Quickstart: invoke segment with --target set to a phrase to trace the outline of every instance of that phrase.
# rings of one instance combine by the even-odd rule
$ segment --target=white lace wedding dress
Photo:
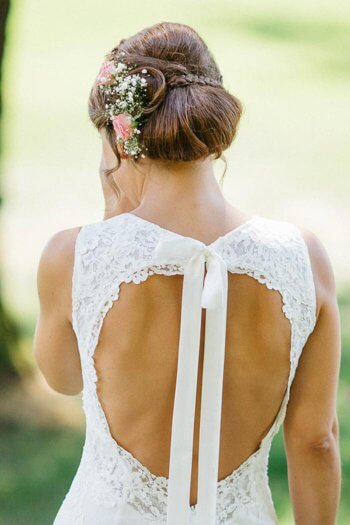
[[[267,469],[271,442],[284,419],[292,383],[303,347],[316,322],[316,301],[314,283],[307,247],[299,229],[290,222],[273,220],[256,215],[234,230],[220,237],[208,246],[199,241],[177,234],[130,213],[124,213],[104,221],[83,226],[79,232],[76,243],[73,277],[73,326],[78,340],[83,376],[83,405],[86,416],[86,438],[79,467],[69,490],[54,521],[54,525],[269,525],[278,523],[269,487]],[[97,394],[97,378],[93,357],[104,318],[118,296],[121,283],[140,283],[153,274],[171,275],[184,274],[178,367],[171,439],[169,478],[155,476],[113,438]],[[287,390],[274,422],[254,453],[223,480],[217,481],[223,365],[225,345],[227,288],[227,271],[248,275],[281,294],[283,305],[282,309],[291,326],[290,369]],[[189,492],[196,379],[201,307],[207,308],[199,455],[198,498],[196,505],[189,506]],[[203,285],[204,267],[207,271]]]

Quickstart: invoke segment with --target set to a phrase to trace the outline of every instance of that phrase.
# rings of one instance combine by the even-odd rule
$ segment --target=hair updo
[[[147,97],[148,103],[143,112],[145,119],[139,138],[149,159],[169,161],[194,161],[210,156],[217,158],[230,146],[235,136],[242,109],[240,101],[223,87],[221,74],[217,65],[207,46],[200,36],[189,26],[176,23],[160,23],[143,30],[130,38],[122,39],[118,46],[106,55],[106,60],[118,61],[118,57],[122,52],[123,62],[129,65],[137,64],[137,69],[146,68],[150,76],[147,79]],[[118,159],[118,167],[120,159],[113,129],[105,113],[106,100],[95,82],[89,97],[89,117],[97,129],[106,128],[110,144]]]

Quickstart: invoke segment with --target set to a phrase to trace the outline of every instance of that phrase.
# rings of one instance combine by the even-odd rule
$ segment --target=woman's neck
[[[150,162],[138,168],[139,174],[129,183],[134,184],[133,192],[138,204],[134,210],[137,215],[144,216],[154,220],[158,217],[177,214],[191,210],[195,213],[200,213],[223,206],[224,198],[214,174],[212,160],[208,158],[203,161],[175,163],[166,163]],[[141,177],[140,173],[147,173]]]

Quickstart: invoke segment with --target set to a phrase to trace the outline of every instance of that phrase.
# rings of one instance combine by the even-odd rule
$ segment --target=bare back
[[[129,283],[121,285],[120,296],[106,316],[95,356],[95,361],[99,379],[98,393],[109,423],[112,436],[152,472],[159,476],[168,476],[172,413],[174,401],[180,324],[182,276],[165,276],[155,275],[140,284]],[[285,393],[289,372],[290,326],[282,311],[282,302],[279,292],[271,290],[248,275],[229,275],[229,283],[226,350],[220,448],[219,479],[225,478],[255,451],[275,418]],[[203,310],[199,381],[197,393],[191,498],[191,504],[196,504],[196,486],[198,463],[198,435],[205,320],[205,310]]]

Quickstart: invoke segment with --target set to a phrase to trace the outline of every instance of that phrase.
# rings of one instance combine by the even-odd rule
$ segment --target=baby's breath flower
[[[105,105],[106,115],[113,124],[115,130],[120,130],[121,121],[116,122],[116,118],[119,114],[124,122],[126,118],[130,120],[130,134],[126,134],[122,137],[117,135],[116,140],[118,144],[122,144],[125,154],[130,155],[137,159],[143,148],[139,141],[138,137],[141,133],[141,127],[144,121],[143,110],[147,101],[147,80],[137,73],[133,74],[129,72],[136,66],[128,66],[120,60],[115,67],[114,63],[108,62],[108,78],[100,74],[99,81],[99,86],[108,101]],[[143,75],[149,73],[145,68],[141,71]],[[146,158],[142,152],[141,158]],[[126,55],[122,51],[119,55]]]

